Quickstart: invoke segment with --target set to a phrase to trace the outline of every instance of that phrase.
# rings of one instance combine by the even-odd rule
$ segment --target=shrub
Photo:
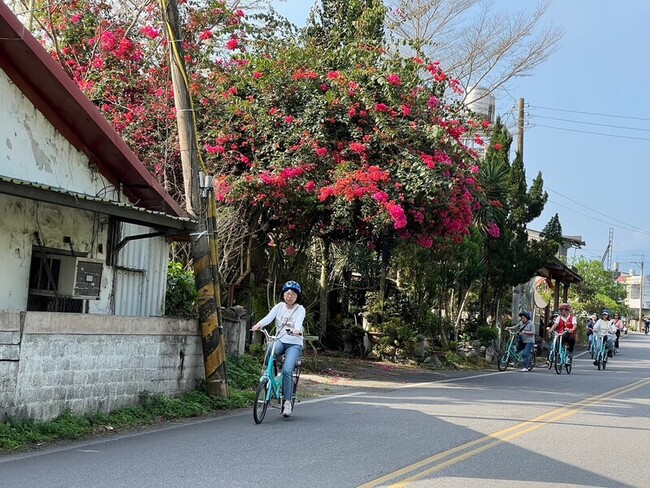
[[[197,293],[193,272],[184,268],[180,262],[169,262],[167,276],[167,289],[165,299],[165,315],[167,316],[191,319],[198,318]]]

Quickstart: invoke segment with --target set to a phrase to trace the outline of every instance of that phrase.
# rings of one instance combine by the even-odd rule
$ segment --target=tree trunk
[[[319,292],[320,332],[322,338],[326,337],[328,318],[328,285],[327,280],[330,269],[330,243],[324,239],[321,239],[321,248],[322,252],[321,257],[321,270],[319,284]]]
[[[467,289],[462,299],[461,303],[457,312],[454,328],[455,334],[455,341],[458,341],[459,337],[459,333],[461,318],[464,308],[472,288],[471,283]]]

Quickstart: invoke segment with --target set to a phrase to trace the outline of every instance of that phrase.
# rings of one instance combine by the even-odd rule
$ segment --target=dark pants
[[[619,348],[619,344],[620,334],[621,333],[620,329],[617,329],[616,331],[615,348],[617,349]]]
[[[569,353],[573,353],[576,339],[575,335],[572,335],[568,332],[564,332],[563,337],[563,339],[566,345],[567,345],[567,349]]]

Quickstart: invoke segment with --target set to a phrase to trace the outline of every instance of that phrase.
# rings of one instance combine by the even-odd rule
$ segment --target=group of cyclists
[[[599,316],[595,313],[591,315],[587,323],[587,331],[590,348],[601,340],[606,343],[607,357],[611,358],[618,350],[621,333],[625,330],[625,324],[620,314],[617,312],[612,315],[609,310],[603,309]],[[550,326],[545,328],[550,335],[556,333],[562,337],[568,353],[567,364],[572,364],[578,326],[577,317],[573,314],[571,305],[563,302],[559,307],[559,313]],[[529,358],[534,340],[534,326],[532,325],[531,314],[523,310],[519,315],[519,322],[508,329],[519,333],[517,352],[525,351],[522,372],[531,370],[531,363]],[[594,361],[593,365],[598,366],[598,362]]]

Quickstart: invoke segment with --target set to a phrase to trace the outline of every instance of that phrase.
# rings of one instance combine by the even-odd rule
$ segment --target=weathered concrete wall
[[[84,314],[61,314],[34,312],[0,312],[0,417],[51,419],[68,410],[80,415],[97,411],[108,412],[122,406],[136,403],[142,390],[172,396],[193,389],[204,374],[201,344],[197,322],[174,319],[108,316]]]

